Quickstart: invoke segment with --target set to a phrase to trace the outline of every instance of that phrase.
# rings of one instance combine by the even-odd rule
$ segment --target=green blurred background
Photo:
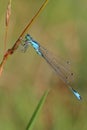
[[[87,108],[87,103],[86,99],[87,99],[86,93],[87,89],[87,56],[87,0],[49,0],[49,2],[40,15],[35,21],[30,29],[28,33],[35,39],[45,47],[52,51],[55,54],[60,55],[65,61],[70,58],[71,63],[70,65],[73,69],[77,75],[72,85],[75,89],[79,91],[83,98],[81,102],[76,99],[71,92],[67,89],[66,85],[62,82],[51,68],[41,57],[36,54],[34,50],[30,46],[26,53],[22,53],[18,50],[11,56],[10,56],[5,65],[3,73],[0,79],[0,130],[25,130],[27,124],[40,99],[44,92],[48,87],[52,87],[52,89],[37,120],[33,130],[87,130],[87,114],[86,116]],[[14,43],[24,28],[32,18],[43,2],[43,0],[12,0],[12,12],[9,27],[8,33],[7,48],[11,48]],[[5,17],[8,1],[9,0],[0,0],[0,59],[2,60],[4,44],[5,28]]]

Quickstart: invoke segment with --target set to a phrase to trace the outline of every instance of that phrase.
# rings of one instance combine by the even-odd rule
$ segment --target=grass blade
[[[40,112],[44,104],[49,93],[50,89],[47,89],[44,93],[39,102],[30,120],[26,128],[26,130],[31,130]]]

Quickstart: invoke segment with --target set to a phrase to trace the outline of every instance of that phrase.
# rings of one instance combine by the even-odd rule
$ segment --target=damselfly
[[[71,87],[69,82],[70,80],[70,78],[71,80],[73,76],[73,72],[71,72],[68,68],[66,69],[64,65],[59,63],[55,58],[55,56],[54,58],[51,54],[50,56],[50,52],[39,44],[39,43],[34,40],[33,39],[28,33],[27,36],[26,34],[24,41],[22,38],[21,40],[21,44],[23,47],[23,49],[24,53],[27,49],[30,44],[33,48],[34,48],[38,55],[39,55],[45,59],[50,66],[54,69],[57,74],[63,81],[64,82],[65,82],[68,87],[77,98],[79,100],[81,100],[82,99],[79,93]],[[67,64],[69,63],[68,61]]]

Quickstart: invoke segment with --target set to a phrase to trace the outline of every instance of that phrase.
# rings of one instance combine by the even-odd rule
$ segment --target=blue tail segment
[[[72,92],[76,97],[78,100],[82,100],[82,98],[80,94],[74,89],[71,87],[70,88]]]

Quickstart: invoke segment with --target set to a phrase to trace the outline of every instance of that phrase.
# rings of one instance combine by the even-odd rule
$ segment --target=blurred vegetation
[[[87,0],[49,0],[49,2],[35,22],[33,24],[28,33],[45,47],[52,51],[55,54],[57,54],[64,58],[65,60],[70,59],[72,68],[75,70],[77,77],[72,85],[75,89],[79,91],[83,98],[83,99],[80,103],[67,88],[65,84],[59,79],[55,73],[43,59],[35,53],[31,46],[26,53],[21,53],[19,50],[7,60],[2,76],[0,78],[0,129],[3,130],[25,130],[25,129],[30,118],[37,105],[40,98],[48,87],[53,87],[49,95],[42,111],[34,127],[35,130],[87,130],[87,122],[86,124],[87,118],[86,114],[87,108],[86,101],[87,81],[86,77],[87,73],[87,17]],[[43,0],[16,0],[12,2],[12,11],[10,23],[9,27],[7,44],[7,48],[11,47],[17,39],[21,32],[38,9],[42,5]],[[0,59],[2,60],[4,44],[5,26],[5,17],[8,1],[8,0],[4,1],[0,0]]]

